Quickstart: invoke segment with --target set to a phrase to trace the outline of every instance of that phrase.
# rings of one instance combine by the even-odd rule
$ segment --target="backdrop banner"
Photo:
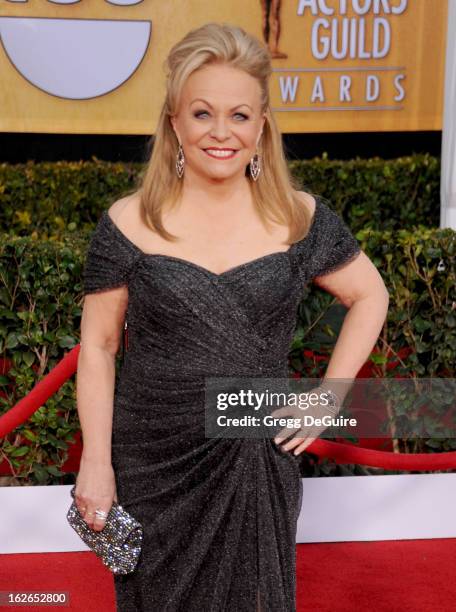
[[[12,132],[100,134],[150,134],[154,131],[164,94],[165,74],[163,64],[170,47],[191,29],[210,21],[233,23],[242,27],[265,42],[272,55],[271,102],[283,133],[441,130],[442,121],[447,13],[447,0],[251,0],[233,0],[229,2],[200,0],[155,2],[138,0],[70,1],[11,0],[0,4],[0,71],[2,82],[0,90],[0,131]]]

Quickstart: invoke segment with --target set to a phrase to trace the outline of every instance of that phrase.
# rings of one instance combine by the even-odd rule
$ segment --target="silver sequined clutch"
[[[141,551],[143,532],[141,524],[117,503],[113,503],[106,520],[104,528],[100,531],[95,531],[88,525],[79,512],[74,499],[76,485],[71,490],[73,501],[67,514],[68,522],[86,544],[114,574],[127,574],[134,571]]]

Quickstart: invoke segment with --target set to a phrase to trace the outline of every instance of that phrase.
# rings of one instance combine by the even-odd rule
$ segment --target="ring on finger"
[[[97,518],[102,520],[106,520],[108,513],[100,509],[96,509],[95,514]]]

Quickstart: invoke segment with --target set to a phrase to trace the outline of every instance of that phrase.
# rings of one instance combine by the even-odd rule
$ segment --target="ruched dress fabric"
[[[302,501],[302,483],[299,470],[299,457],[279,449],[272,439],[205,438],[205,377],[289,377],[288,356],[297,321],[297,310],[308,281],[344,266],[360,253],[359,244],[339,215],[318,197],[309,233],[286,251],[269,254],[216,274],[197,264],[172,256],[145,253],[123,234],[105,209],[91,237],[84,269],[84,294],[128,286],[128,347],[115,383],[112,442],[112,459],[119,503],[144,525],[144,539],[138,565],[132,574],[114,576],[117,612],[256,612],[259,598],[262,612],[296,612],[295,550],[297,521]]]

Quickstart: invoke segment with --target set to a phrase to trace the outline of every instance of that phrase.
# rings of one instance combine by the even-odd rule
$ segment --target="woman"
[[[84,275],[84,301],[77,383],[77,399],[84,444],[75,499],[88,524],[95,530],[103,529],[103,520],[93,517],[96,509],[107,512],[115,499],[144,525],[144,542],[135,572],[114,577],[118,611],[290,612],[295,610],[295,537],[302,492],[297,456],[312,440],[298,437],[280,445],[271,439],[228,439],[204,437],[204,387],[206,377],[250,376],[288,377],[288,355],[305,283],[312,281],[339,298],[349,309],[325,377],[352,379],[370,353],[384,321],[389,297],[379,274],[340,218],[319,198],[298,190],[287,169],[279,133],[269,105],[268,80],[271,73],[270,55],[264,45],[238,27],[210,23],[192,31],[169,52],[166,96],[157,128],[153,151],[139,189],[105,209],[90,242]],[[128,323],[128,344],[118,381],[115,377],[115,360],[125,319]]]

